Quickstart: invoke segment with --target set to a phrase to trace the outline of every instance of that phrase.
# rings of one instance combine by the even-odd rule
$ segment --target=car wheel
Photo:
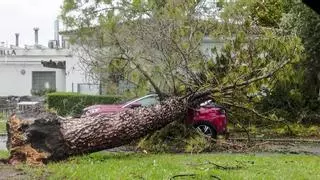
[[[207,123],[200,123],[195,126],[195,127],[198,132],[202,133],[206,136],[209,136],[213,138],[216,138],[217,134],[215,130],[212,126]]]

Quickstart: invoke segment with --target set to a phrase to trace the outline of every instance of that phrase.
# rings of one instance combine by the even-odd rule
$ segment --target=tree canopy
[[[77,1],[73,0],[64,0],[62,18],[64,22],[73,32],[73,37],[78,48],[78,52],[82,53],[82,61],[91,73],[108,83],[113,78],[115,83],[119,78],[134,82],[140,93],[146,93],[151,87],[157,94],[176,95],[182,95],[198,92],[207,92],[218,102],[235,106],[249,108],[253,105],[247,102],[257,102],[261,97],[261,93],[266,89],[272,88],[279,78],[286,78],[292,71],[292,63],[300,61],[303,49],[300,39],[296,34],[283,31],[274,21],[280,19],[280,13],[286,6],[282,3],[273,5],[271,16],[260,7],[261,3],[255,0],[241,0],[227,3],[223,3],[223,9],[210,1],[197,1],[179,0],[175,1],[133,0],[106,1],[96,0]],[[269,7],[273,3],[267,3],[263,5]]]
[[[294,122],[319,122],[320,92],[320,78],[319,74],[320,70],[319,51],[319,33],[318,26],[320,22],[319,15],[305,5],[301,2],[293,2],[288,11],[284,12],[280,22],[278,22],[279,27],[286,33],[290,34],[294,34],[301,38],[304,47],[304,51],[301,62],[297,63],[293,66],[292,73],[284,79],[280,79],[276,86],[267,98],[263,102],[263,111],[277,111],[278,116],[282,116]]]

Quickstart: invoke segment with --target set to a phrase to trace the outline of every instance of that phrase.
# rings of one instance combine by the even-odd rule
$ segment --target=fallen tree
[[[149,108],[144,108],[132,109],[115,114],[103,114],[91,117],[75,118],[69,119],[60,117],[54,114],[40,111],[32,111],[22,114],[15,114],[11,116],[8,122],[8,148],[10,151],[9,163],[14,164],[25,162],[29,164],[39,164],[47,162],[49,160],[60,160],[68,157],[72,155],[76,155],[94,152],[127,144],[136,139],[143,137],[149,133],[159,129],[171,122],[185,115],[187,106],[185,99],[173,98]]]
[[[165,126],[173,121],[185,116],[188,108],[193,108],[208,98],[216,97],[214,96],[228,94],[233,91],[245,88],[251,84],[271,77],[291,61],[289,60],[285,61],[275,69],[261,76],[255,77],[248,80],[224,86],[224,88],[212,88],[204,89],[199,92],[194,92],[183,97],[177,97],[169,98],[159,104],[146,108],[132,109],[113,114],[103,114],[78,118],[64,118],[52,113],[39,110],[33,110],[20,114],[18,113],[11,116],[7,124],[8,142],[7,146],[10,151],[9,164],[15,164],[25,162],[29,164],[40,164],[45,163],[51,160],[61,160],[73,155],[85,154],[119,146],[127,144]]]
[[[51,160],[61,160],[73,155],[85,154],[119,146],[127,144],[165,126],[173,121],[185,116],[188,108],[192,108],[209,98],[214,98],[225,97],[247,88],[256,83],[274,76],[279,71],[292,61],[291,59],[280,61],[277,67],[270,71],[259,76],[254,76],[249,79],[242,80],[238,80],[234,83],[214,88],[210,87],[204,88],[198,92],[192,92],[182,97],[174,97],[168,98],[157,105],[151,107],[145,108],[132,109],[114,114],[102,114],[90,117],[74,118],[64,118],[52,113],[39,110],[35,110],[20,114],[18,113],[11,116],[7,124],[8,138],[8,142],[7,146],[10,151],[9,164],[15,164],[25,162],[29,164],[40,164],[45,163]],[[242,105],[237,105],[231,102],[230,106],[235,106],[241,108],[249,109]],[[258,112],[252,111],[253,112],[258,114]]]
[[[116,83],[123,79],[130,81],[137,85],[136,90],[143,93],[152,89],[157,93],[162,101],[161,104],[148,108],[142,108],[124,111],[117,114],[106,114],[89,117],[65,119],[54,114],[41,111],[33,111],[22,114],[13,114],[8,122],[8,148],[10,152],[9,163],[14,164],[24,162],[36,164],[54,160],[59,160],[74,155],[89,153],[123,145],[165,126],[185,114],[186,110],[209,96],[222,105],[250,110],[255,114],[253,103],[259,100],[260,93],[265,89],[271,89],[278,79],[284,77],[292,71],[292,63],[299,63],[303,49],[299,38],[275,28],[267,28],[259,27],[257,22],[247,13],[246,6],[247,1],[242,1],[226,6],[219,21],[211,18],[206,20],[196,17],[214,17],[215,12],[207,11],[206,3],[184,0],[159,3],[152,0],[139,3],[132,3],[122,0],[115,4],[111,1],[96,1],[92,4],[87,1],[64,1],[62,17],[67,26],[78,30],[70,32],[71,42],[77,43],[76,47],[77,56],[88,73],[101,82],[110,85],[110,81]],[[208,55],[201,50],[203,42],[210,46],[212,41],[206,42],[208,38],[224,40],[224,47],[217,51],[217,47],[213,43]],[[276,74],[280,69],[287,69],[283,72]],[[112,13],[115,9],[120,13]]]
[[[25,162],[29,164],[40,164],[45,163],[51,160],[61,160],[73,155],[79,155],[94,152],[127,144],[161,128],[172,122],[185,116],[188,108],[194,108],[202,102],[210,98],[214,97],[214,94],[221,94],[228,93],[235,89],[241,89],[255,82],[271,77],[282,68],[290,61],[286,61],[274,70],[264,75],[241,82],[225,86],[225,88],[211,88],[205,89],[199,92],[194,92],[183,97],[173,97],[151,107],[132,109],[113,114],[101,114],[94,116],[88,116],[80,118],[64,118],[51,113],[40,110],[31,110],[21,114],[19,113],[13,114],[9,119],[7,126],[8,138],[7,147],[10,151],[9,164],[15,164]]]

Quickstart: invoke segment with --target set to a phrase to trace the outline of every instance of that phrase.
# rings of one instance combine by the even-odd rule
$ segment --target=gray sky
[[[47,46],[49,40],[53,39],[54,35],[54,21],[59,14],[60,10],[63,0],[0,0],[0,42],[4,42],[9,44],[15,44],[15,33],[20,33],[20,46],[24,47],[25,44],[32,45],[34,44],[34,36],[33,27],[40,27],[39,34],[39,44]]]

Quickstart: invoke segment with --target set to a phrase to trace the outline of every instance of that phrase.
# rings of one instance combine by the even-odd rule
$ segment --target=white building
[[[58,49],[28,48],[15,48],[17,47],[8,48],[0,47],[0,96],[5,96],[14,95],[16,96],[31,95],[31,90],[40,90],[44,88],[48,88],[55,89],[58,91],[66,91],[65,74],[65,69],[47,68],[42,65],[41,61],[59,61],[63,62],[71,58],[66,50],[62,49]]]
[[[88,88],[89,81],[87,81],[86,75],[79,65],[77,58],[71,53],[71,49],[65,48],[65,44],[63,41],[63,48],[59,46],[59,40],[54,40],[49,42],[49,48],[38,44],[38,29],[35,27],[35,45],[22,47],[19,47],[19,35],[16,33],[16,45],[9,47],[3,46],[5,45],[0,46],[0,96],[22,96],[31,95],[31,92],[39,91],[45,89],[54,89],[61,92],[67,91],[68,92],[80,92],[80,91],[92,94],[100,92],[96,89],[92,89]]]

